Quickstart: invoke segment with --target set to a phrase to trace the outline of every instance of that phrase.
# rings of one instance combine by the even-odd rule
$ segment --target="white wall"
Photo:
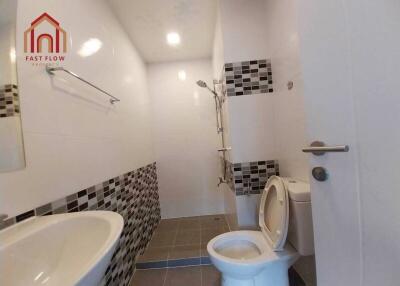
[[[281,176],[298,178],[309,181],[309,174],[308,155],[300,151],[303,147],[309,144],[306,128],[306,115],[304,103],[303,79],[301,69],[298,28],[297,19],[297,11],[296,0],[265,0],[266,6],[265,22],[268,51],[271,61],[273,73],[274,89],[273,105],[274,121],[274,135],[275,151],[276,157],[279,161],[280,173]],[[314,256],[309,257],[303,257],[295,263],[295,268],[305,281],[307,285],[316,285],[315,279],[316,273]],[[291,80],[294,84],[292,89],[288,91],[287,84]]]
[[[220,172],[218,151],[220,143],[216,130],[215,107],[211,92],[196,85],[196,81],[200,79],[206,81],[212,88],[212,65],[211,60],[199,60],[197,61],[150,64],[148,70],[148,77],[150,90],[154,104],[154,126],[155,148],[158,167],[159,188],[162,216],[164,218],[179,217],[223,213],[223,198],[222,193],[218,191],[216,186]],[[177,78],[179,70],[185,70],[187,77],[183,82]]]
[[[265,59],[267,48],[268,48],[265,36],[265,0],[219,0],[219,5],[223,38],[224,54],[225,62],[227,63],[245,61],[252,59]]]
[[[219,2],[218,0],[217,16],[214,34],[213,49],[212,57],[213,71],[214,79],[221,79],[222,74],[224,65],[224,47],[223,36],[221,20],[221,12]]]
[[[75,0],[68,1],[56,0],[42,2],[39,6],[35,0],[20,0],[18,4],[17,49],[22,118],[27,167],[20,171],[0,174],[0,212],[12,216],[116,176],[154,161],[152,142],[150,101],[147,90],[145,65],[104,1],[92,0],[83,1]],[[104,95],[66,75],[57,74],[52,80],[42,66],[34,66],[24,61],[23,46],[23,33],[33,20],[43,12],[47,12],[59,21],[68,34],[68,48],[67,59],[63,65],[120,98],[121,102],[111,106]],[[77,52],[82,44],[90,38],[97,38],[103,42],[102,48],[95,54],[86,58],[80,57]]]
[[[303,83],[299,51],[296,0],[266,0],[266,9],[265,20],[266,36],[268,48],[266,51],[271,59],[273,73],[274,89],[273,103],[274,121],[274,134],[276,158],[279,159],[281,175],[308,180],[309,176],[308,156],[300,151],[303,147],[309,144],[307,137],[305,112],[303,92]],[[287,84],[291,80],[294,84],[294,88],[288,91]]]
[[[250,1],[240,0],[219,0],[219,19],[217,20],[216,35],[222,38],[222,43],[216,38],[214,50],[214,73],[219,68],[222,55],[224,63],[228,63],[269,58],[267,51],[268,46],[267,43],[265,29],[265,0],[254,0]],[[276,159],[275,154],[273,114],[273,94],[263,95],[255,95],[232,97],[228,98],[225,109],[227,110],[229,125],[229,140],[232,147],[230,154],[230,160],[233,162],[245,162],[272,159]],[[223,53],[217,52],[223,49]]]
[[[15,59],[12,54],[15,49],[15,23],[4,23],[0,22],[0,85],[7,84],[17,84],[16,75],[16,66]],[[12,8],[8,11],[11,15],[14,12]]]
[[[229,97],[228,101],[229,109],[230,135],[232,148],[231,155],[232,162],[245,162],[267,160],[275,160],[277,157],[275,152],[274,137],[274,112],[273,99],[274,95],[270,94],[253,94],[253,95]]]
[[[276,159],[274,135],[274,117],[273,94],[259,94],[228,98],[224,105],[224,118],[225,124],[224,129],[226,140],[226,146],[233,148],[227,154],[228,160],[232,162],[244,162]],[[265,2],[261,0],[246,1],[242,0],[219,0],[219,11],[216,28],[213,57],[214,69],[214,75],[219,76],[224,63],[228,63],[269,58],[266,51],[268,47],[265,35]],[[228,215],[232,228],[252,228],[257,225],[257,202],[260,197],[256,195],[236,197],[228,187],[222,186],[225,196],[225,210]]]

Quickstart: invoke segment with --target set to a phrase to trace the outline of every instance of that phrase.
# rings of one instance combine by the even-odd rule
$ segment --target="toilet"
[[[211,261],[222,274],[222,286],[289,286],[288,269],[301,256],[314,255],[314,247],[311,208],[310,188],[308,183],[296,179],[273,176],[268,181],[262,195],[259,210],[259,225],[262,231],[248,231],[244,230],[228,232],[215,237],[208,242],[207,249]]]

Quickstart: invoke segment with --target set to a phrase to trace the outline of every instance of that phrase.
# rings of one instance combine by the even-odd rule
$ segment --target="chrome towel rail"
[[[50,75],[54,75],[54,72],[58,71],[62,71],[67,73],[78,79],[83,82],[89,85],[103,93],[110,97],[110,103],[113,104],[120,101],[120,99],[119,99],[107,92],[93,84],[84,79],[75,73],[66,69],[63,67],[56,67],[46,66],[46,70]]]

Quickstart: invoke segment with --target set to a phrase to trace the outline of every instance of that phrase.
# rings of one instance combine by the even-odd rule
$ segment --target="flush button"
[[[328,175],[326,169],[322,167],[314,167],[312,170],[312,176],[318,181],[326,181],[328,179]]]

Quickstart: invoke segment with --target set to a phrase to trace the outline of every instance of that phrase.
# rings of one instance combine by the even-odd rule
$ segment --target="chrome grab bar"
[[[303,148],[302,151],[306,153],[311,153],[317,156],[319,156],[323,155],[327,152],[348,152],[349,150],[349,146],[347,145],[329,146],[325,146],[324,142],[319,141],[315,141],[310,144],[310,147]]]
[[[62,71],[67,73],[78,79],[83,82],[89,85],[103,93],[111,97],[110,102],[112,104],[121,100],[119,99],[107,92],[93,84],[84,79],[75,73],[66,69],[63,67],[52,67],[47,65],[46,68],[47,73],[51,74],[49,75],[54,75],[54,72],[57,71]]]

